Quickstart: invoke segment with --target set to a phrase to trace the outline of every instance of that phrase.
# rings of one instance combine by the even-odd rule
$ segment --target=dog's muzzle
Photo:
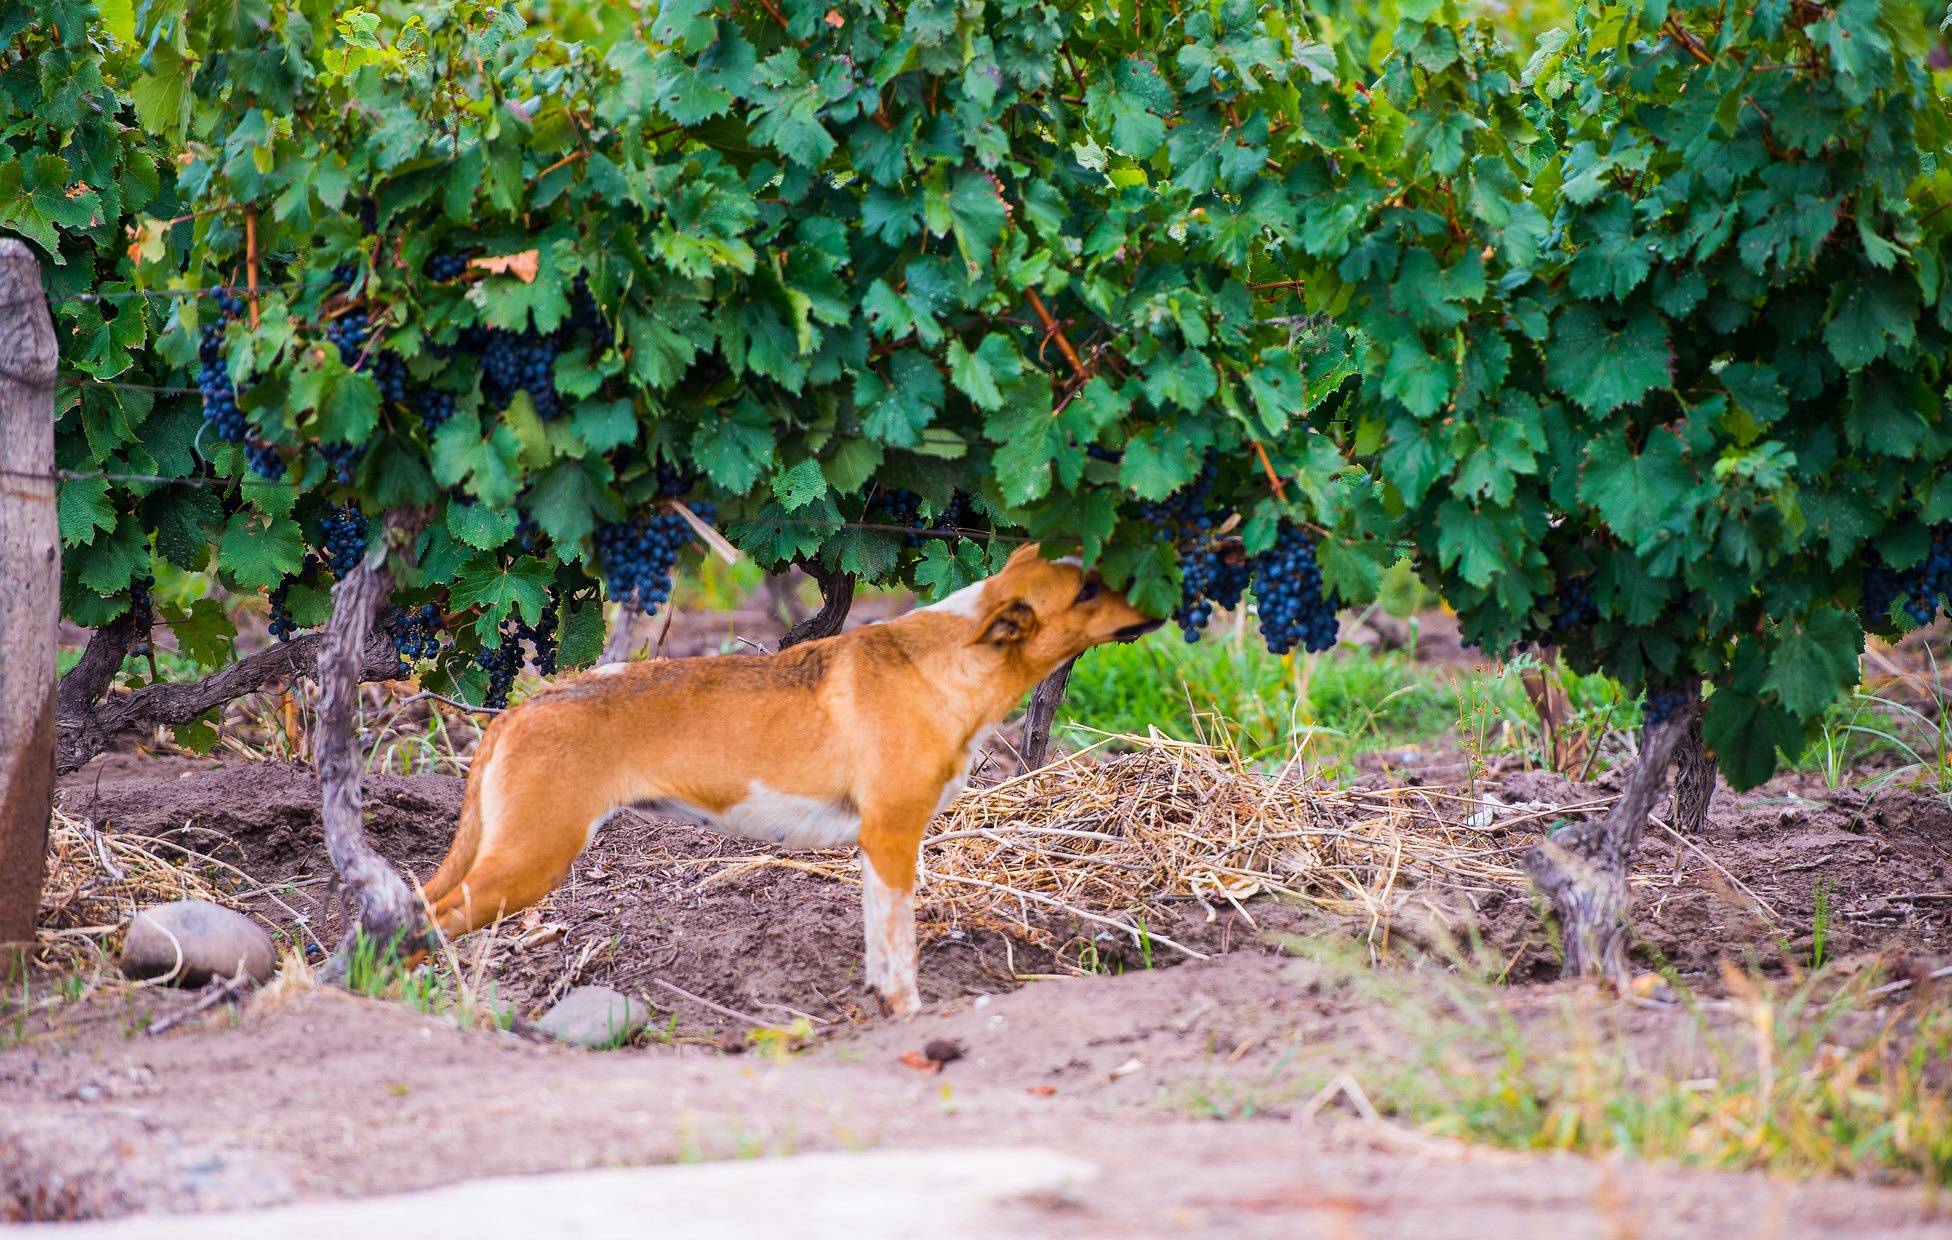
[[[1133,641],[1161,627],[1165,621],[1161,619],[1155,619],[1139,624],[1130,625],[1115,631],[1112,637],[1113,641],[1124,643]]]

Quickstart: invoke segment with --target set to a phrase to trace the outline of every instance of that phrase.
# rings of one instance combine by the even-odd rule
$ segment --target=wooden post
[[[41,895],[47,834],[53,800],[56,709],[56,649],[59,614],[60,551],[56,513],[53,392],[59,354],[35,252],[18,239],[0,237],[0,946],[33,944]]]
[[[1021,752],[1022,767],[1025,772],[1039,769],[1045,764],[1056,710],[1061,703],[1076,658],[1063,663],[1035,687],[1026,710]]]

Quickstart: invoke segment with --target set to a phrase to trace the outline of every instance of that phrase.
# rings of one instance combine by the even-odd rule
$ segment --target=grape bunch
[[[350,290],[357,280],[359,273],[359,265],[351,260],[334,266],[328,276],[329,284]]]
[[[430,437],[456,412],[456,400],[453,393],[429,387],[421,387],[413,390],[409,404],[419,415],[423,426]]]
[[[327,341],[336,346],[341,362],[351,367],[360,357],[368,332],[367,316],[363,310],[353,310],[326,323],[324,334]]]
[[[219,318],[204,327],[200,335],[198,384],[202,399],[203,418],[224,442],[239,444],[245,441],[248,431],[246,420],[238,406],[224,357],[224,330],[227,323],[242,312],[242,303],[227,291],[219,291],[215,299],[219,309]]]
[[[325,552],[325,562],[336,579],[345,579],[365,555],[367,545],[368,521],[357,505],[349,501],[336,508],[321,521],[320,530]]]
[[[291,586],[320,567],[322,563],[317,556],[308,551],[298,573],[285,575],[269,594],[270,612],[270,633],[280,641],[288,641],[298,627],[289,609],[288,592]]]
[[[153,598],[151,594],[156,580],[151,574],[132,581],[129,587],[131,606],[131,621],[130,632],[139,637],[130,647],[127,653],[135,655],[148,655],[152,653],[152,647],[148,639],[154,625]]]
[[[505,622],[503,627],[501,645],[495,649],[483,649],[476,657],[476,663],[488,673],[489,682],[483,705],[495,709],[506,709],[510,691],[524,661],[520,640]]]
[[[575,279],[570,298],[571,311],[564,330],[572,333],[580,329],[589,330],[601,340],[605,334],[608,324],[597,301],[588,286],[586,274],[579,272]]]
[[[1649,685],[1646,690],[1642,709],[1643,721],[1648,726],[1664,723],[1688,704],[1688,697],[1682,689],[1673,685]]]
[[[877,489],[868,505],[863,518],[867,523],[902,527],[912,531],[904,536],[904,545],[912,547],[920,544],[924,532],[930,529],[931,522],[922,515],[923,500],[919,495],[901,488]]]
[[[1900,597],[1904,598],[1903,610],[1914,623],[1921,626],[1931,623],[1940,605],[1952,606],[1952,522],[1941,522],[1931,528],[1929,545],[1925,556],[1916,564],[1905,570],[1892,569],[1875,550],[1868,552],[1863,572],[1864,610],[1873,622],[1883,620]]]
[[[1210,496],[1218,474],[1218,455],[1209,449],[1198,477],[1163,500],[1141,502],[1140,518],[1154,526],[1154,540],[1175,544],[1181,568],[1181,598],[1172,615],[1187,642],[1198,642],[1216,607],[1236,608],[1251,576],[1251,569],[1236,544],[1216,541],[1214,533],[1232,515],[1230,510],[1212,504]]]
[[[610,598],[620,601],[634,601],[645,614],[652,614],[670,595],[672,573],[683,546],[693,537],[689,526],[680,516],[660,509],[652,513],[642,513],[624,522],[602,524],[596,529],[594,541]],[[715,516],[715,505],[694,500],[687,505],[691,511],[709,523]]]
[[[1283,655],[1298,645],[1312,653],[1328,650],[1337,643],[1339,600],[1331,593],[1325,595],[1313,539],[1307,532],[1285,520],[1280,525],[1274,547],[1254,557],[1251,566],[1262,634],[1269,652]]]
[[[444,622],[438,607],[432,603],[426,603],[416,609],[403,610],[390,622],[389,631],[395,650],[401,656],[403,668],[408,662],[436,657],[444,648],[437,635]]]
[[[266,440],[254,437],[245,444],[245,455],[250,468],[259,477],[270,480],[282,479],[285,475],[286,467],[274,444]]]
[[[468,271],[469,258],[466,254],[444,251],[431,255],[423,265],[423,272],[432,282],[445,283],[458,279]]]
[[[547,604],[536,625],[531,626],[524,622],[517,626],[517,637],[531,642],[534,648],[534,663],[539,676],[554,676],[558,670],[559,643],[558,638],[560,599],[560,591],[551,586]]]
[[[1230,610],[1237,607],[1251,579],[1251,570],[1245,557],[1236,544],[1219,543],[1208,539],[1181,553],[1182,585],[1181,600],[1172,617],[1180,626],[1187,642],[1198,642],[1216,607]]]
[[[462,348],[480,358],[483,396],[496,408],[506,407],[517,391],[527,391],[539,417],[553,419],[561,411],[554,387],[554,361],[562,346],[557,336],[543,336],[528,328],[519,333],[497,328],[473,328],[463,333]]]
[[[409,376],[405,360],[391,350],[377,352],[370,357],[370,372],[380,392],[380,397],[383,403],[403,405],[407,402]]]
[[[1562,578],[1559,583],[1559,608],[1552,622],[1552,629],[1561,631],[1590,626],[1598,622],[1599,614],[1589,576],[1581,575]]]
[[[335,471],[338,481],[343,485],[350,485],[354,482],[358,465],[365,454],[366,446],[337,442],[320,442],[319,450],[329,466]]]

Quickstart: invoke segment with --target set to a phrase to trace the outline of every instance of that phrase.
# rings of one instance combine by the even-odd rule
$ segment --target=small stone
[[[606,987],[580,986],[573,989],[536,1022],[536,1028],[562,1042],[597,1049],[609,1049],[620,1045],[648,1023],[649,1013],[646,1006]]]
[[[940,1063],[952,1062],[963,1057],[965,1053],[963,1046],[953,1039],[935,1039],[926,1043],[922,1052],[928,1059]]]
[[[136,979],[162,978],[176,969],[180,955],[181,967],[170,980],[171,985],[200,988],[214,977],[235,978],[240,969],[258,984],[269,980],[275,971],[276,955],[269,935],[245,915],[206,901],[179,901],[151,907],[136,913],[126,934],[120,965],[126,976]]]

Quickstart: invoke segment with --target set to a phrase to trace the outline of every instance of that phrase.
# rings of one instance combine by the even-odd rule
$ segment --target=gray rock
[[[645,1005],[608,988],[599,986],[580,986],[573,989],[536,1022],[536,1028],[563,1042],[593,1048],[606,1049],[621,1045],[629,1036],[648,1024],[649,1012]]]
[[[242,914],[205,901],[181,901],[154,906],[137,913],[128,930],[120,962],[124,974],[135,979],[159,978],[170,973],[181,958],[182,967],[170,981],[174,985],[200,987],[215,977],[236,977],[240,967],[257,983],[269,980],[276,968],[276,955],[269,934]]]

